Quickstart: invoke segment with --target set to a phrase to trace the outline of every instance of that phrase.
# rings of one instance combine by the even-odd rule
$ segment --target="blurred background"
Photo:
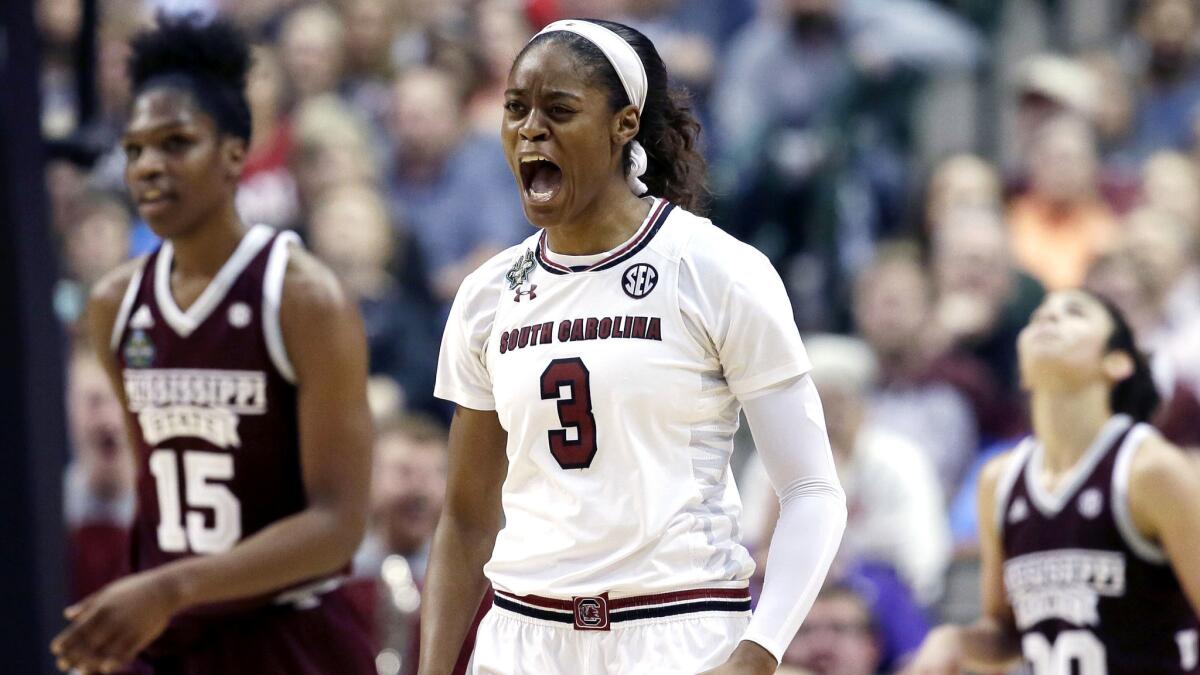
[[[652,39],[703,123],[714,223],[766,252],[785,280],[814,364],[841,477],[850,499],[850,524],[829,584],[786,657],[792,672],[865,675],[898,669],[933,623],[974,618],[980,609],[973,487],[980,464],[1029,430],[1015,367],[1015,335],[1046,291],[1083,285],[1107,295],[1127,312],[1166,402],[1156,421],[1167,437],[1186,446],[1200,445],[1200,7],[1195,0],[488,0],[32,0],[29,35],[9,34],[9,77],[25,76],[39,93],[28,130],[26,173],[4,173],[8,193],[39,196],[19,226],[9,208],[10,239],[27,237],[52,254],[28,277],[46,284],[19,297],[22,318],[45,322],[40,349],[57,358],[37,399],[66,411],[60,447],[14,446],[29,454],[32,480],[22,513],[51,513],[56,522],[33,574],[44,606],[56,592],[76,599],[121,573],[133,482],[119,408],[95,359],[75,346],[80,312],[90,284],[115,265],[157,245],[127,200],[117,145],[131,97],[124,70],[128,39],[159,11],[228,15],[257,43],[249,88],[254,138],[237,202],[245,220],[296,229],[360,302],[370,339],[372,407],[379,427],[371,531],[356,561],[358,596],[378,628],[380,673],[410,672],[427,548],[444,491],[447,407],[431,397],[444,314],[464,276],[487,257],[531,233],[497,140],[504,81],[513,57],[538,28],[562,16],[606,17],[636,27]],[[775,498],[745,436],[734,463],[746,508],[744,534],[761,561],[774,518]],[[9,156],[20,146],[12,96],[4,130]],[[28,400],[37,378],[19,380]]]

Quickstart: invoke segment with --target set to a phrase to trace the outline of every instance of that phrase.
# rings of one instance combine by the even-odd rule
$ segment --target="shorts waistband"
[[[519,596],[499,590],[495,590],[494,605],[507,611],[533,618],[572,625],[577,630],[609,630],[611,624],[705,612],[747,613],[752,608],[748,587],[737,588],[703,588],[610,599],[607,593],[596,596],[578,596],[568,600],[531,595]]]

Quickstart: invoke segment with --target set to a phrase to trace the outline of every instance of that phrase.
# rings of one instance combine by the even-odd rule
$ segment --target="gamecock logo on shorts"
[[[576,630],[609,630],[609,618],[606,598],[602,596],[574,598],[574,626]]]

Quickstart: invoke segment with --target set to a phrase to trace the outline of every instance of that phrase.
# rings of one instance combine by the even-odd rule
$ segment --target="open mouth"
[[[522,183],[526,197],[530,201],[536,203],[545,203],[550,201],[560,190],[562,183],[562,171],[557,165],[542,155],[530,155],[520,158],[520,172]]]

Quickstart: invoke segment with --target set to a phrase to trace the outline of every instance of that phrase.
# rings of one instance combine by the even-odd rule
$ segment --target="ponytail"
[[[703,210],[709,196],[705,183],[706,161],[697,148],[701,125],[691,112],[686,92],[679,89],[655,92],[653,88],[648,96],[646,112],[642,117],[639,132],[636,138],[646,148],[648,159],[647,172],[642,178],[649,188],[651,194],[661,196],[689,211],[698,212]]]

